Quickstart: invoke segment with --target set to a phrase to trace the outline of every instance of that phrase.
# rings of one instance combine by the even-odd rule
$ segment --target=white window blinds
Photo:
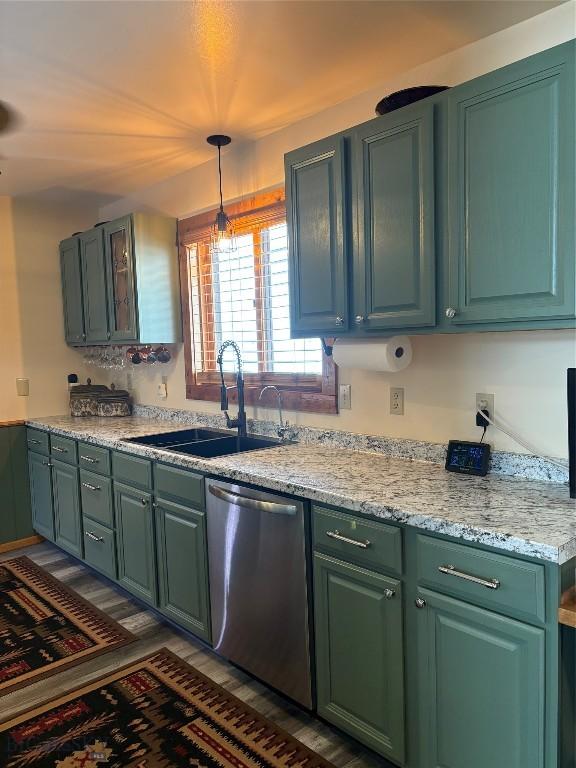
[[[239,226],[236,239],[236,248],[231,250],[227,241],[212,249],[208,233],[188,247],[192,327],[195,367],[197,371],[210,372],[216,370],[216,356],[221,343],[228,339],[234,340],[240,348],[246,373],[294,374],[318,376],[322,374],[322,351],[320,339],[290,340],[289,323],[288,258],[286,214],[280,216],[276,215],[264,221]],[[225,359],[225,370],[234,370],[233,355]]]

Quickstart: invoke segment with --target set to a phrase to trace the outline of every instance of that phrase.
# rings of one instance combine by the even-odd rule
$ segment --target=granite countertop
[[[271,490],[284,492],[423,529],[558,563],[564,563],[576,556],[576,502],[569,498],[567,487],[538,481],[488,476],[484,478],[461,476],[446,472],[442,466],[428,462],[388,457],[382,454],[305,444],[293,444],[219,458],[203,459],[125,442],[125,438],[189,428],[191,424],[176,424],[170,421],[142,417],[110,418],[76,418],[67,416],[32,419],[26,422],[31,426],[52,431],[58,434],[114,448],[237,481],[252,483]]]

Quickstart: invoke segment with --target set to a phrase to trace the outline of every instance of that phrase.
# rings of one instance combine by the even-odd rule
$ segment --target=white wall
[[[96,219],[96,211],[37,199],[18,198],[0,198],[0,275],[2,295],[0,333],[0,420],[67,413],[68,409],[67,374],[74,372],[84,378],[88,374],[80,354],[67,346],[64,339],[58,243],[73,232],[90,227]],[[15,377],[24,377],[30,379],[30,395],[26,398],[16,396]]]
[[[548,455],[566,456],[565,368],[576,365],[575,333],[568,331],[413,337],[414,360],[409,370],[393,376],[341,369],[340,382],[352,384],[352,409],[337,416],[289,414],[293,422],[315,426],[444,442],[450,437],[471,438],[479,435],[473,424],[474,392],[493,392],[496,396],[496,412],[537,448]],[[386,93],[411,85],[425,83],[457,84],[567,40],[575,36],[575,3],[569,3],[449,54],[385,83],[380,87],[252,143],[240,145],[227,152],[224,162],[225,195],[231,200],[283,183],[283,154],[290,150],[373,117],[374,104]],[[101,218],[110,218],[134,210],[152,210],[180,217],[213,207],[217,199],[215,163],[207,163],[101,209]],[[185,400],[183,357],[181,353],[169,367],[168,402],[156,399],[156,382],[167,369],[135,373],[135,393],[139,402],[202,410],[218,410],[215,404]],[[389,385],[406,387],[405,417],[394,417],[387,415]],[[489,438],[497,448],[520,450],[516,444],[498,433]]]

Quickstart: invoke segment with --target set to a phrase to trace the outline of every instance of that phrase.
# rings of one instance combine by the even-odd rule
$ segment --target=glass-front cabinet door
[[[136,341],[138,336],[135,303],[136,299],[134,275],[134,259],[131,215],[106,223],[104,227],[105,251],[108,291],[108,304],[110,335],[111,341],[119,343],[124,342]]]

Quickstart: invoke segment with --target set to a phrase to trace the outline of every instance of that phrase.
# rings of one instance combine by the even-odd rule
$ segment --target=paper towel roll
[[[333,358],[336,364],[344,368],[352,368],[375,371],[388,372],[397,372],[406,368],[412,360],[412,348],[410,340],[407,336],[395,336],[386,339],[362,340],[355,340],[337,339],[333,346]]]

